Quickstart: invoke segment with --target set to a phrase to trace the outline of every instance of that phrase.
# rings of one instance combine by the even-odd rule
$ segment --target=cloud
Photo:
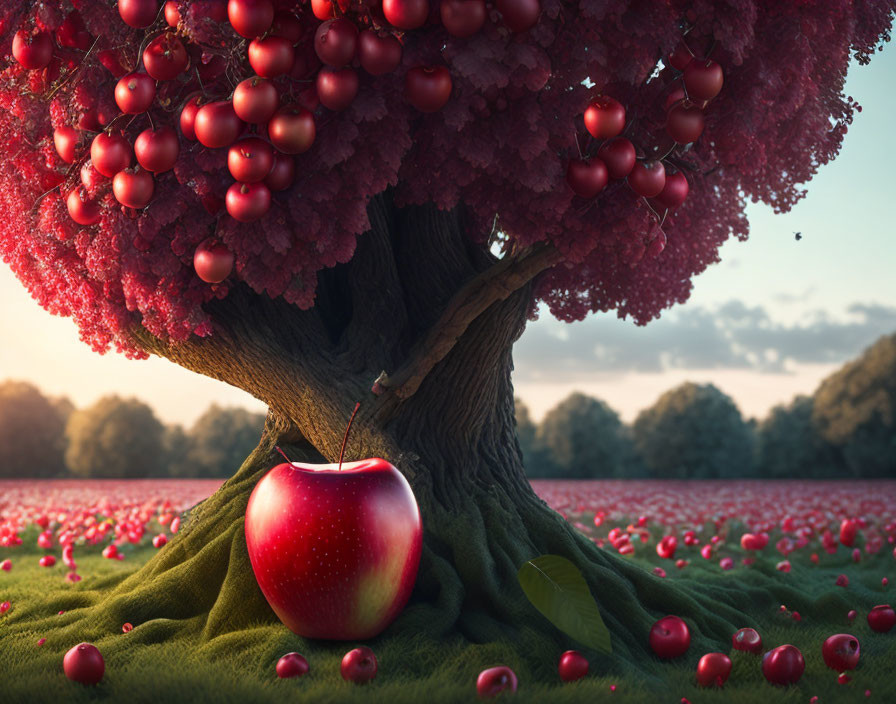
[[[605,376],[628,372],[660,372],[676,369],[741,369],[773,374],[787,374],[792,363],[841,363],[856,355],[882,335],[896,331],[896,307],[872,303],[855,303],[848,307],[844,316],[837,318],[822,310],[811,311],[799,324],[783,324],[775,321],[767,309],[732,299],[713,308],[702,307],[680,308],[642,328],[608,315],[594,316],[580,323],[565,325],[545,315],[530,327],[514,350],[515,378],[520,381],[564,381]]]

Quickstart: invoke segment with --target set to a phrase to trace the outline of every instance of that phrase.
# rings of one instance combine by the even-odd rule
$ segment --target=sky
[[[721,262],[695,278],[691,300],[664,312],[660,319],[640,328],[611,314],[592,316],[580,323],[562,324],[546,314],[530,326],[514,350],[516,391],[537,418],[576,389],[603,399],[629,421],[667,390],[686,380],[713,384],[733,397],[745,416],[762,418],[773,405],[787,402],[798,393],[811,394],[821,380],[882,335],[896,331],[896,254],[893,204],[896,142],[892,131],[896,114],[896,47],[890,45],[867,66],[851,68],[844,91],[863,105],[845,139],[841,154],[808,184],[808,196],[788,214],[776,215],[764,205],[750,205],[751,236],[747,242],[730,241],[721,249]],[[31,299],[4,263],[0,262],[0,378],[30,380],[51,396],[68,396],[79,407],[110,393],[139,397],[154,407],[161,420],[189,425],[212,403],[264,410],[263,405],[242,391],[185,370],[162,359],[132,361],[113,353],[101,357],[80,341],[73,321],[51,316]]]

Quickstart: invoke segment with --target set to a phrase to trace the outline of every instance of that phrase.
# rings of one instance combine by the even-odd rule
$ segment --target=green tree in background
[[[167,476],[167,457],[163,450],[165,429],[149,406],[135,399],[126,399],[116,396],[105,396],[91,406],[74,412],[69,419],[65,432],[68,442],[66,461],[71,472],[82,477],[107,478],[127,478]]]
[[[524,467],[528,476],[533,476],[538,460],[535,455],[535,440],[537,429],[536,424],[532,421],[530,413],[528,408],[520,398],[515,397],[514,402],[517,436],[522,454]]]
[[[51,401],[31,384],[17,381],[5,381],[0,384],[0,477],[18,477],[27,478],[59,476],[65,472],[64,455],[65,447],[64,424],[63,415],[66,401]]]
[[[222,408],[214,404],[195,422],[188,435],[189,446],[183,460],[174,462],[172,466],[172,474],[176,476],[203,477],[231,477],[255,447],[264,426],[265,414],[253,413],[241,408]]]
[[[633,426],[635,446],[652,476],[659,478],[730,478],[754,476],[755,439],[750,427],[743,419],[732,399],[711,384],[701,385],[688,382],[663,394],[655,404],[639,414]]]
[[[634,452],[630,432],[621,421],[617,413],[604,402],[579,393],[573,393],[554,408],[549,411],[538,428],[535,440],[535,454],[543,459],[533,470],[541,473],[529,472],[529,476],[558,477],[582,479],[622,477],[630,476],[634,463]]]
[[[814,478],[829,478],[839,476],[832,447],[822,437],[818,426],[813,420],[814,398],[801,395],[788,404],[775,406],[758,426],[758,451],[757,472],[759,476],[777,479],[809,477]]]
[[[856,360],[847,364],[822,382],[815,395],[813,421],[818,425],[823,438],[834,447],[840,467],[853,476],[876,477],[896,477],[896,334],[883,337],[870,347]]]

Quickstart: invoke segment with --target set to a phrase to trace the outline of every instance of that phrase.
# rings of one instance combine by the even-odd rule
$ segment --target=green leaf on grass
[[[519,582],[528,599],[545,617],[559,629],[584,645],[605,653],[611,653],[610,634],[601,617],[598,606],[578,568],[570,561],[560,556],[547,554],[528,560],[518,571]]]

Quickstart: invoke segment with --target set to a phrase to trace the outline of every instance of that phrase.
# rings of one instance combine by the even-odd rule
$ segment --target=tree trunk
[[[421,508],[425,535],[422,559],[411,602],[380,638],[464,639],[475,644],[509,639],[540,677],[553,682],[558,654],[576,645],[541,616],[526,600],[515,575],[523,562],[545,553],[560,554],[580,566],[612,636],[613,655],[593,660],[593,671],[657,671],[659,662],[648,653],[647,634],[653,621],[671,612],[685,617],[692,626],[696,653],[725,648],[735,628],[750,624],[736,606],[740,595],[733,592],[706,594],[658,578],[614,554],[597,548],[536,496],[524,475],[514,422],[511,347],[524,328],[530,300],[527,286],[506,296],[476,317],[409,398],[377,397],[368,391],[379,371],[393,369],[408,355],[463,284],[495,263],[494,258],[464,237],[462,216],[421,207],[398,210],[384,197],[371,206],[372,232],[363,238],[353,261],[322,276],[317,311],[306,312],[238,290],[211,308],[221,326],[214,337],[175,346],[143,337],[147,348],[188,367],[247,389],[272,407],[259,446],[223,488],[188,512],[179,534],[144,567],[120,583],[110,580],[97,591],[69,594],[70,608],[86,605],[77,629],[84,640],[118,631],[125,621],[144,626],[131,634],[145,640],[161,640],[176,632],[204,641],[262,624],[279,624],[255,582],[246,550],[243,523],[249,493],[266,471],[282,461],[276,445],[297,461],[336,461],[350,409],[358,399],[363,405],[348,445],[347,460],[380,455],[394,464],[408,477]]]

